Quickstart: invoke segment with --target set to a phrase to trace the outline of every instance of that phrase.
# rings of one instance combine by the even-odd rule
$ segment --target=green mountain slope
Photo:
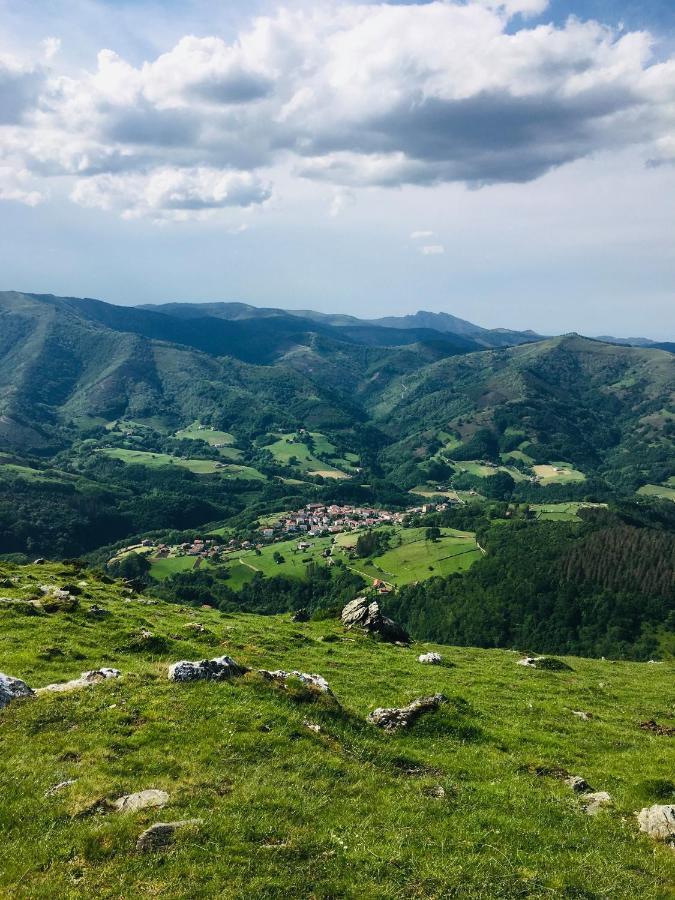
[[[519,666],[516,653],[423,646],[404,648],[375,642],[329,621],[294,624],[288,618],[229,615],[148,602],[90,574],[61,566],[4,567],[5,594],[24,601],[0,603],[0,654],[3,670],[37,688],[104,666],[117,668],[122,676],[78,691],[46,694],[15,701],[0,712],[0,754],[2,764],[0,893],[9,897],[311,897],[586,897],[659,898],[667,896],[675,873],[673,852],[639,832],[635,813],[645,807],[673,802],[671,737],[639,726],[644,721],[672,727],[672,712],[664,701],[673,678],[673,666],[566,659],[569,669],[541,670]],[[335,696],[318,695],[291,681],[286,688],[252,673],[226,682],[170,683],[167,666],[180,659],[209,658],[225,654],[248,667],[319,673],[327,679]],[[364,720],[376,706],[399,706],[440,691],[448,701],[407,728],[389,735]],[[166,847],[143,853],[134,849],[139,835],[154,823],[194,819]],[[119,813],[107,806],[118,797],[149,789],[166,791],[166,807]],[[55,603],[47,613],[25,602],[46,587],[80,583],[77,603]],[[563,783],[567,774],[583,776],[593,790],[609,792],[610,802],[591,817],[583,811],[590,798]],[[442,652],[444,666],[420,665],[417,654],[432,649]]]

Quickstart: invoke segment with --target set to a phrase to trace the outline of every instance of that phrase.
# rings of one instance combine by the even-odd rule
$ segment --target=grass
[[[436,575],[445,575],[468,568],[480,555],[473,533],[442,529],[442,537],[435,542],[425,540],[423,528],[382,527],[392,535],[391,548],[385,553],[372,559],[349,559],[347,548],[356,544],[358,533],[337,534],[335,546],[331,537],[314,538],[302,536],[265,546],[258,555],[252,550],[231,554],[227,566],[229,586],[236,590],[260,572],[267,577],[282,575],[304,579],[308,564],[329,565],[322,552],[333,547],[333,559],[340,560],[348,567],[369,579],[380,579],[391,584],[406,584]],[[297,550],[299,542],[311,543],[308,550]],[[277,563],[274,558],[275,553],[283,556],[283,562]],[[157,577],[153,568],[153,577]]]
[[[15,703],[0,712],[0,756],[2,760],[0,896],[25,898],[218,897],[473,898],[662,898],[670,895],[675,863],[672,852],[639,834],[633,814],[643,806],[667,801],[673,788],[671,739],[641,731],[637,724],[648,717],[671,723],[672,666],[570,659],[571,672],[536,671],[516,666],[516,653],[418,645],[407,649],[379,643],[342,629],[335,621],[292,624],[287,616],[266,618],[127,601],[121,590],[88,576],[79,610],[33,616],[10,604],[0,604],[0,657],[3,669],[37,687],[104,664],[122,669],[122,679],[77,693],[48,695]],[[249,666],[318,672],[328,678],[340,706],[293,689],[285,691],[252,675],[227,683],[170,684],[166,677],[168,663],[181,658],[198,659],[224,653]],[[375,706],[400,704],[440,690],[451,701],[404,732],[389,736],[363,721]],[[167,809],[77,818],[77,813],[97,800],[151,787],[169,791]],[[581,812],[577,796],[556,779],[534,775],[534,766],[561,766],[611,794],[615,805],[591,819]],[[203,827],[185,831],[167,851],[140,856],[133,851],[137,835],[152,822],[202,817]],[[21,581],[2,593],[30,595],[41,582],[69,583],[79,576],[61,566],[19,569],[3,566],[0,576],[17,574]],[[447,666],[420,666],[416,655],[432,648],[442,652]],[[110,611],[107,619],[91,620],[84,611],[94,602]],[[51,786],[69,778],[76,782],[53,796],[44,796]],[[593,720],[584,723],[570,713],[576,708],[593,712]],[[195,620],[206,626],[202,634],[184,627]],[[446,793],[441,800],[428,796],[439,785]],[[309,731],[304,721],[320,724],[320,733]],[[143,642],[143,628],[155,636]]]
[[[289,465],[291,458],[295,457],[298,469],[303,473],[337,479],[349,477],[348,472],[353,470],[353,463],[346,459],[334,458],[335,465],[331,465],[318,458],[315,453],[332,458],[336,452],[335,446],[322,434],[318,432],[311,432],[311,436],[314,441],[314,454],[305,443],[297,442],[292,442],[295,433],[287,433],[279,435],[277,440],[265,447],[280,464]],[[348,471],[343,471],[338,465]]]
[[[265,476],[254,468],[234,463],[230,464],[220,464],[216,460],[202,459],[183,459],[165,454],[119,448],[106,448],[99,451],[113,458],[119,459],[126,464],[137,464],[154,467],[173,465],[188,469],[195,474],[204,475],[218,474],[227,479],[265,480]]]
[[[212,474],[217,471],[216,461],[200,459],[182,459],[162,453],[156,453],[120,448],[106,448],[98,451],[110,457],[120,460],[126,464],[137,464],[155,468],[163,466],[174,465],[187,469],[196,474]]]
[[[600,504],[585,502],[564,502],[566,503],[542,504],[531,504],[530,508],[536,515],[537,520],[546,521],[573,521],[578,519],[578,513],[580,509],[606,506],[606,504]]]
[[[675,485],[673,485],[671,479],[671,484],[663,484],[659,485],[649,484],[642,486],[637,493],[641,495],[673,500],[675,501]]]
[[[468,474],[479,477],[491,477],[501,471],[510,474],[514,481],[524,481],[528,479],[520,470],[514,467],[506,465],[495,466],[489,466],[477,461],[459,461],[454,464],[460,473],[465,472]]]
[[[151,558],[151,569],[150,573],[153,578],[157,580],[162,580],[172,575],[179,573],[193,570],[195,567],[196,558],[189,556],[175,556],[177,557]],[[199,567],[210,565],[209,561],[202,560]]]
[[[202,427],[197,421],[190,426],[175,433],[176,438],[187,440],[202,440],[212,446],[219,444],[234,444],[235,438],[231,433],[220,431],[210,427]]]
[[[533,465],[532,468],[540,483],[544,485],[560,483],[561,484],[575,482],[584,481],[586,477],[583,473],[575,469],[569,464],[561,462],[556,462],[546,465]]]

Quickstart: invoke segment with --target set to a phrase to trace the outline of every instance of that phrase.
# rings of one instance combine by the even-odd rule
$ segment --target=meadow
[[[642,807],[674,800],[672,739],[639,728],[646,718],[673,725],[671,694],[674,666],[566,658],[569,670],[549,671],[523,668],[516,653],[429,645],[391,646],[343,629],[337,620],[292,624],[288,616],[262,617],[152,603],[62,565],[18,568],[3,563],[0,575],[11,583],[2,593],[29,599],[41,585],[84,581],[77,609],[29,614],[25,603],[0,603],[0,656],[3,670],[37,687],[104,665],[120,668],[122,678],[74,693],[48,694],[15,702],[0,712],[0,753],[3,789],[0,795],[0,896],[30,898],[131,897],[318,898],[615,898],[654,900],[671,896],[675,869],[674,853],[638,832],[634,814]],[[168,663],[225,654],[250,667],[317,672],[327,678],[335,697],[318,697],[291,683],[285,690],[253,673],[229,682],[169,683]],[[400,705],[439,691],[449,701],[405,731],[387,735],[364,720],[376,706]],[[153,822],[195,818],[203,824],[182,830],[173,844],[158,853],[135,853],[136,837]],[[149,788],[164,789],[170,794],[167,809],[105,814],[101,801]],[[608,790],[614,802],[593,817],[584,814],[580,798],[554,774],[562,769],[583,776],[596,790]],[[443,654],[442,666],[421,666],[416,656],[431,649]],[[93,603],[107,611],[104,619],[86,613]],[[592,714],[586,722],[573,714],[576,709]]]
[[[284,465],[289,465],[292,458],[296,460],[295,464],[301,472],[310,475],[320,475],[324,477],[340,479],[349,477],[349,472],[353,471],[354,462],[358,458],[353,454],[349,454],[352,460],[335,456],[336,452],[335,446],[320,432],[311,432],[314,448],[314,454],[310,449],[306,444],[295,440],[295,433],[286,433],[278,435],[276,440],[265,447],[273,456],[276,461]],[[331,459],[333,465],[321,460],[315,454],[320,454]]]

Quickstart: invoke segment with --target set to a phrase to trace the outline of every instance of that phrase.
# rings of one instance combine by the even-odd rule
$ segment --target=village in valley
[[[394,512],[376,508],[346,505],[311,503],[297,510],[269,515],[258,522],[255,530],[243,537],[230,537],[226,539],[209,534],[173,545],[148,539],[120,548],[110,561],[111,565],[128,554],[135,553],[156,560],[193,558],[196,569],[205,561],[214,563],[225,562],[237,555],[261,549],[269,544],[287,542],[298,538],[294,549],[301,551],[309,550],[312,545],[310,539],[333,537],[383,526],[401,526],[412,517],[436,511],[441,512],[448,508],[447,502],[429,503]]]

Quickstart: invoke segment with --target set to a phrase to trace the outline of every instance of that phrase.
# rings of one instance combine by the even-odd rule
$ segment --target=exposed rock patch
[[[112,807],[114,811],[128,813],[137,811],[148,808],[163,808],[169,801],[169,794],[163,790],[151,789],[147,789],[142,791],[123,796],[117,799],[112,802]]]
[[[0,709],[5,707],[14,700],[20,697],[32,696],[35,692],[22,680],[5,674],[0,671]]]
[[[213,680],[220,681],[243,675],[248,670],[244,667],[239,665],[231,658],[227,656],[222,656],[211,660],[191,661],[180,661],[170,665],[168,674],[169,680],[176,682],[185,682],[203,680]]]
[[[667,843],[675,847],[675,804],[661,805],[657,804],[650,807],[642,809],[637,815],[640,831],[647,834],[655,840]]]
[[[517,661],[517,664],[526,667],[552,671],[571,670],[569,665],[561,660],[551,657],[542,656],[538,657],[527,656]]]
[[[92,670],[81,673],[80,677],[67,682],[50,684],[36,690],[36,694],[49,693],[68,692],[96,685],[111,679],[116,679],[121,677],[121,673],[118,669],[104,667],[96,670]]]
[[[259,674],[268,679],[285,682],[292,678],[299,680],[307,687],[326,694],[333,694],[327,681],[321,675],[304,673],[297,671],[292,671],[288,672],[281,670],[272,671],[264,670],[259,670]]]
[[[354,627],[362,628],[372,634],[378,635],[382,640],[393,643],[410,643],[410,638],[406,630],[381,612],[378,602],[374,600],[370,601],[365,597],[358,597],[346,605],[342,610],[341,619],[344,626],[349,628]]]
[[[667,736],[675,736],[675,727],[666,726],[658,724],[654,719],[640,723],[639,727],[643,730],[651,732],[658,735]]]
[[[417,660],[421,663],[434,665],[438,665],[442,663],[442,657],[440,653],[434,652],[428,652],[428,653],[419,655]]]
[[[405,727],[409,727],[418,717],[424,713],[437,710],[441,704],[447,702],[447,698],[441,693],[428,697],[418,698],[405,707],[399,708],[377,708],[367,716],[367,721],[388,732],[392,732]]]
[[[588,712],[577,710],[573,710],[572,715],[584,721],[588,721],[593,718],[592,714]]]
[[[189,819],[165,823],[156,823],[144,831],[139,837],[136,844],[136,851],[141,852],[157,851],[164,848],[171,844],[176,832],[180,829],[190,826],[198,827],[203,824],[203,819]]]
[[[582,809],[587,815],[594,816],[604,807],[612,804],[612,799],[609,793],[605,791],[599,791],[597,792],[584,793],[582,800]]]

